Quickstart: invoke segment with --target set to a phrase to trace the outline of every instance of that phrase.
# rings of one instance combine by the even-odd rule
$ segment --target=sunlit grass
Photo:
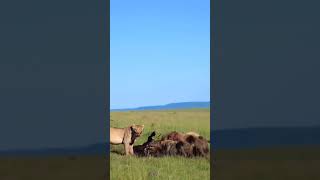
[[[188,180],[198,179],[205,180],[210,178],[210,164],[209,159],[201,158],[168,157],[156,158],[127,157],[114,153],[110,153],[110,160],[111,166],[110,171],[111,179],[117,180],[120,179],[130,179],[134,180],[139,179],[157,179]],[[210,113],[209,109],[187,109],[183,110],[153,111],[140,111],[118,112],[111,112],[111,122],[110,120],[111,127],[126,127],[132,124],[145,124],[144,134],[137,140],[136,144],[141,144],[146,141],[151,132],[155,130],[158,135],[162,135],[173,131],[186,132],[193,131],[198,133],[208,139],[210,138]],[[112,151],[123,153],[123,146],[111,146]]]

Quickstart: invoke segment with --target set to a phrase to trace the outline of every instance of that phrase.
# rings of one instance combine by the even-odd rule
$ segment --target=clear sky
[[[110,45],[110,87],[111,109],[124,108],[129,108],[152,105],[159,105],[176,102],[201,101],[209,101],[210,95],[210,0],[205,0],[111,0],[110,7],[111,14],[110,31],[110,36],[111,40]]]

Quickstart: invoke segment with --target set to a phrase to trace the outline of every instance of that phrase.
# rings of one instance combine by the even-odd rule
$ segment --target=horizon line
[[[132,107],[122,108],[111,108],[110,106],[110,110],[116,110],[129,109],[133,109],[145,107],[160,106],[165,106],[171,104],[186,103],[208,103],[209,101],[209,103],[212,101],[208,100],[206,101],[191,101],[175,102],[167,103],[163,104],[151,105],[144,105]]]

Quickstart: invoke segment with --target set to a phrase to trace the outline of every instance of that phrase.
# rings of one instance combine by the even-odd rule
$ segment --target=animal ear
[[[136,125],[133,124],[131,127],[131,129],[135,132],[137,132],[137,128]]]

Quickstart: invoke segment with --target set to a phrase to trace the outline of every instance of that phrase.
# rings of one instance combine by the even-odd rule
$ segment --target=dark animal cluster
[[[156,157],[167,156],[178,156],[191,157],[198,156],[207,157],[209,153],[208,141],[201,136],[197,136],[180,133],[174,131],[165,136],[163,136],[161,140],[156,141],[152,138],[155,136],[155,131],[149,136],[147,141],[144,144],[135,146],[133,147],[135,155],[142,156],[152,156]]]

